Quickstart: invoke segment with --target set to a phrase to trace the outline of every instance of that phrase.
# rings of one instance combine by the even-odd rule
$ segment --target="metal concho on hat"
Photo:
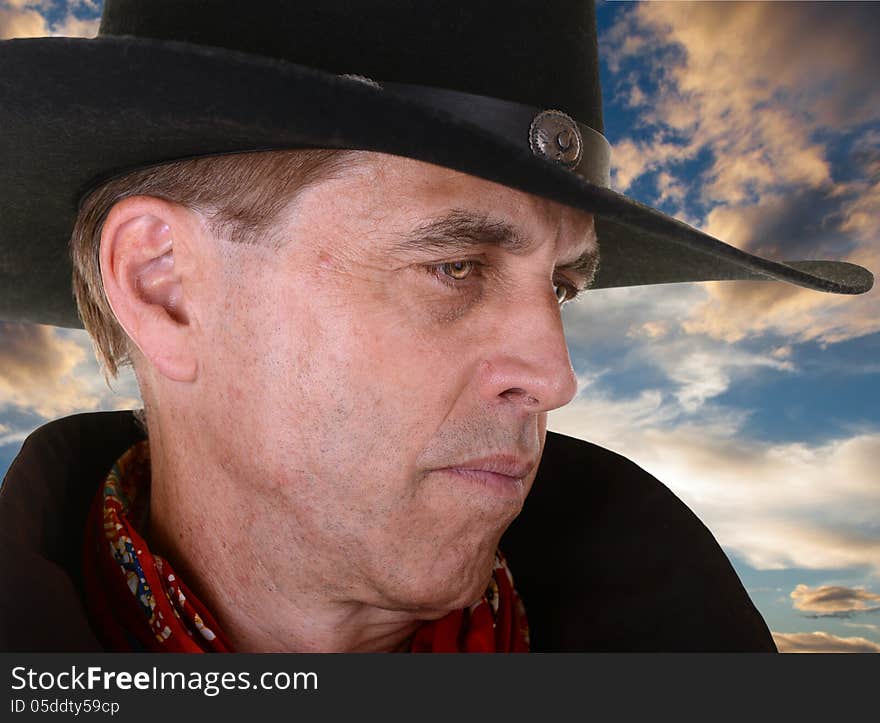
[[[537,114],[531,124],[529,132],[529,143],[534,154],[556,162],[569,169],[573,169],[577,167],[581,160],[583,152],[583,139],[580,131],[575,121],[567,114],[558,110],[548,109]]]

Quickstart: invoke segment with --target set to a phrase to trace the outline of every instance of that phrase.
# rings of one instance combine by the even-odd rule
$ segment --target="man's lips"
[[[527,476],[534,468],[537,462],[513,455],[494,455],[473,459],[451,465],[449,469],[489,472],[494,474],[521,479]]]
[[[523,496],[524,480],[536,466],[538,462],[511,455],[494,455],[489,457],[468,460],[436,471],[448,473],[465,482],[477,484],[499,496],[521,500]]]

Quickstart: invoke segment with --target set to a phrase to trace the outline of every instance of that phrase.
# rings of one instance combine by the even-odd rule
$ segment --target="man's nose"
[[[564,333],[559,306],[552,294],[548,299],[522,298],[508,304],[499,316],[489,335],[486,354],[480,363],[479,372],[480,394],[488,401],[503,398],[522,406],[523,410],[533,413],[545,412],[563,406],[572,400],[577,390],[577,381],[571,362]]]

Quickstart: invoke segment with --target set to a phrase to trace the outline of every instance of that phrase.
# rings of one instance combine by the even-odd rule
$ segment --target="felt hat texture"
[[[451,168],[594,213],[602,259],[592,288],[714,280],[778,280],[829,293],[860,294],[872,288],[873,274],[852,263],[819,260],[775,261],[749,254],[611,189],[608,182],[608,145],[604,140],[595,10],[592,0],[469,0],[320,0],[250,0],[246,3],[232,0],[105,0],[99,34],[94,38],[31,38],[0,41],[0,319],[82,328],[73,297],[68,244],[81,198],[99,183],[134,169],[197,156],[295,148],[353,148],[404,156]]]

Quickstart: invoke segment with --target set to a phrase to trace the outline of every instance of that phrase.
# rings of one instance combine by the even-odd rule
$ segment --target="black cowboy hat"
[[[870,290],[874,277],[864,268],[844,262],[817,261],[777,262],[750,255],[609,188],[609,147],[604,138],[593,0],[509,0],[501,5],[487,0],[352,0],[288,1],[106,0],[98,37],[15,39],[0,44],[0,318],[81,328],[71,290],[71,267],[67,249],[80,198],[98,183],[133,169],[196,156],[302,147],[362,149],[411,157],[468,173],[595,213],[602,259],[593,288],[708,280],[778,280],[825,292],[855,294]]]

